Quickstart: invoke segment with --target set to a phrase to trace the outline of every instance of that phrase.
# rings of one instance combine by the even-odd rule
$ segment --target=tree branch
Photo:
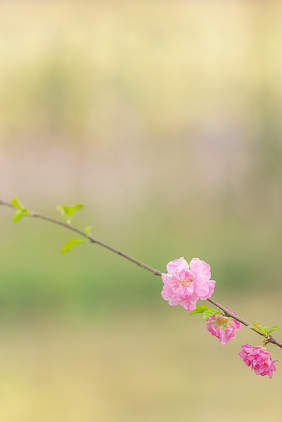
[[[38,212],[29,211],[28,217],[33,217],[39,219],[58,225],[78,234],[83,237],[88,239],[91,243],[96,244],[111,251],[145,269],[151,272],[155,275],[161,276],[162,274],[160,271],[125,253],[101,241],[69,224],[53,218],[37,213]],[[214,300],[210,298],[206,300],[212,304],[222,310],[225,315],[232,318],[236,320],[242,324],[247,327],[252,325],[246,321],[237,315],[236,315],[231,312],[226,308],[219,303]],[[264,344],[271,343],[277,346],[282,350],[282,344],[273,337],[269,334],[267,338],[261,333],[252,328],[250,329],[265,338]],[[4,201],[0,200],[0,205],[8,207],[14,209],[14,207],[11,203]]]
[[[238,316],[239,315],[236,315],[231,312],[223,306],[214,300],[210,298],[206,300],[208,301],[217,307],[222,310],[227,317],[230,317],[236,320],[247,327],[251,325],[251,324],[246,321]],[[273,336],[269,335],[265,341],[265,344],[270,343],[274,344],[282,349],[282,343],[278,342]],[[261,333],[252,328],[250,328],[251,330],[264,337],[265,339],[265,336]]]

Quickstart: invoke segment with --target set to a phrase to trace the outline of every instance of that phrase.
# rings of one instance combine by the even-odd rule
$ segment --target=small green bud
[[[72,218],[78,210],[83,208],[83,205],[81,204],[77,204],[73,206],[71,206],[61,205],[57,207],[57,209],[61,214],[63,217],[67,219],[67,223],[70,224]]]

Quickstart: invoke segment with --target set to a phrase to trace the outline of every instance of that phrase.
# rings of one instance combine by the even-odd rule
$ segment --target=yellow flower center
[[[182,286],[186,286],[192,283],[193,282],[193,278],[194,277],[191,276],[187,277],[183,280],[179,280],[179,284],[182,284]]]

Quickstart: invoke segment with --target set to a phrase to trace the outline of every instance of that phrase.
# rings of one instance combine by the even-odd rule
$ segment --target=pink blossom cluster
[[[204,261],[197,258],[193,258],[189,265],[183,257],[180,258],[168,263],[167,268],[168,273],[162,273],[162,278],[164,285],[162,291],[163,298],[168,301],[171,306],[180,305],[190,311],[195,310],[198,299],[205,300],[211,297],[213,293],[215,285],[215,281],[210,279],[211,277],[210,266]]]
[[[189,265],[183,257],[172,261],[167,264],[167,273],[162,273],[163,288],[161,293],[164,299],[168,301],[171,306],[181,305],[186,309],[193,312],[199,299],[204,300],[208,299],[212,296],[215,286],[215,281],[210,279],[211,277],[210,266],[204,261],[197,258],[193,258]],[[271,358],[271,354],[263,346],[253,347],[248,344],[241,346],[242,350],[239,354],[243,359],[246,365],[252,368],[256,374],[264,376],[267,375],[271,378],[276,370],[275,363]],[[241,329],[242,324],[238,321],[221,313],[216,313],[207,318],[207,322],[206,327],[211,334],[218,338],[222,345],[226,345],[229,341],[235,337],[236,331]],[[233,315],[238,315],[234,311]]]
[[[236,331],[241,329],[242,326],[240,322],[229,317],[227,317],[221,314],[215,314],[208,318],[207,319],[207,323],[206,327],[210,333],[218,338],[222,345],[226,345],[231,339],[235,337]],[[233,314],[237,315],[234,311]]]
[[[247,366],[251,366],[257,375],[261,375],[263,376],[268,375],[271,379],[273,374],[276,370],[275,363],[277,360],[273,361],[271,358],[271,353],[267,351],[265,347],[260,346],[254,347],[248,344],[246,344],[242,346],[242,350],[239,354],[242,358]]]

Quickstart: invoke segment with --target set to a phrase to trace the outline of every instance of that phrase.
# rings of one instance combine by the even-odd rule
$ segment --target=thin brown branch
[[[69,224],[53,218],[37,213],[38,212],[29,211],[29,215],[26,217],[32,217],[46,221],[63,227],[76,233],[82,236],[87,238],[91,243],[94,243],[115,253],[119,255],[141,267],[151,272],[156,275],[161,276],[162,273],[158,270],[123,252],[101,241]],[[14,209],[13,205],[7,202],[0,200],[0,205],[2,205]]]
[[[160,271],[125,253],[99,240],[79,229],[78,229],[70,224],[61,221],[38,213],[36,212],[30,211],[28,216],[43,220],[60,226],[72,231],[89,240],[91,243],[96,244],[111,251],[145,269],[151,272],[155,275],[161,276],[162,274]],[[232,318],[236,320],[242,324],[247,327],[252,325],[237,315],[234,314],[221,304],[210,298],[211,299],[206,299],[213,305],[222,310],[225,315]],[[269,335],[264,342],[265,344],[270,343],[274,344],[282,349],[282,343],[276,340],[273,336]],[[0,200],[0,205],[15,209],[11,203],[4,201]],[[264,337],[264,335],[255,329],[251,328],[254,332]]]
[[[211,299],[207,299],[208,301],[217,307],[222,310],[227,317],[230,317],[238,321],[242,324],[248,327],[249,326],[251,326],[252,325],[237,315],[234,314],[227,309],[223,306],[214,300],[210,298]],[[276,345],[282,349],[282,343],[278,342],[273,336],[269,335],[265,341],[265,343],[271,343]],[[252,328],[250,328],[251,330],[264,337],[265,337],[263,334],[256,330]]]

